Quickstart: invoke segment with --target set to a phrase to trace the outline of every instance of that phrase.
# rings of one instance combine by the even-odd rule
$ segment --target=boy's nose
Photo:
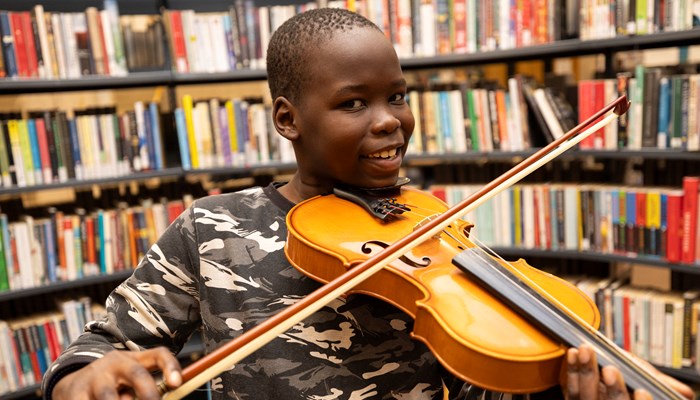
[[[372,128],[372,132],[378,134],[387,133],[391,133],[397,130],[401,126],[401,122],[397,116],[387,110],[378,111]]]

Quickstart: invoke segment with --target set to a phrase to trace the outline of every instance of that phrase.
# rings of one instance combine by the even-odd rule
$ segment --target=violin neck
[[[494,296],[516,311],[535,326],[555,340],[570,347],[577,347],[584,343],[588,344],[596,351],[599,366],[614,365],[619,368],[630,390],[645,389],[656,399],[684,400],[682,396],[644,368],[640,367],[627,353],[593,327],[577,318],[570,312],[565,311],[559,306],[509,269],[503,266],[484,250],[477,246],[466,250],[457,255],[452,261],[458,268],[480,284]]]

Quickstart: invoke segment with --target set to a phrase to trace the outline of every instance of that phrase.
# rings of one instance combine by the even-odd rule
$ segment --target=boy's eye
[[[363,106],[363,102],[361,100],[355,99],[356,100],[351,100],[343,102],[341,105],[342,108],[353,109],[361,108]]]
[[[390,102],[395,103],[402,103],[404,102],[406,98],[406,94],[404,93],[397,93],[390,97]]]

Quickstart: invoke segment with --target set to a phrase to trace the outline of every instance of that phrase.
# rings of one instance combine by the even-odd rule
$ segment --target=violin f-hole
[[[414,268],[425,268],[431,264],[431,259],[428,257],[422,257],[420,261],[411,259],[409,256],[404,254],[397,259]],[[373,240],[364,243],[361,248],[361,251],[365,254],[369,255],[372,254],[373,250],[370,245],[374,245],[380,247],[383,249],[390,245],[381,241]]]

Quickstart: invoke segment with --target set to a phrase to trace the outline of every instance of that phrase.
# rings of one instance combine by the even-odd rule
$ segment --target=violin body
[[[559,383],[560,369],[567,346],[553,340],[474,282],[452,264],[452,259],[462,251],[474,245],[468,238],[469,224],[460,220],[451,224],[438,236],[425,241],[355,287],[351,292],[370,295],[393,304],[414,318],[413,337],[425,343],[441,363],[457,377],[480,387],[501,392],[526,393],[541,391]],[[304,274],[322,283],[329,282],[420,226],[425,218],[414,211],[404,213],[386,221],[379,220],[355,203],[330,195],[313,198],[299,204],[286,216],[289,231],[286,253],[291,263]],[[535,290],[545,291],[593,327],[598,328],[600,315],[593,301],[573,285],[559,278],[531,267],[523,259],[512,263],[498,261],[507,268],[517,270],[536,284]],[[395,200],[413,210],[430,210],[437,214],[448,208],[440,199],[415,189],[403,188]]]

